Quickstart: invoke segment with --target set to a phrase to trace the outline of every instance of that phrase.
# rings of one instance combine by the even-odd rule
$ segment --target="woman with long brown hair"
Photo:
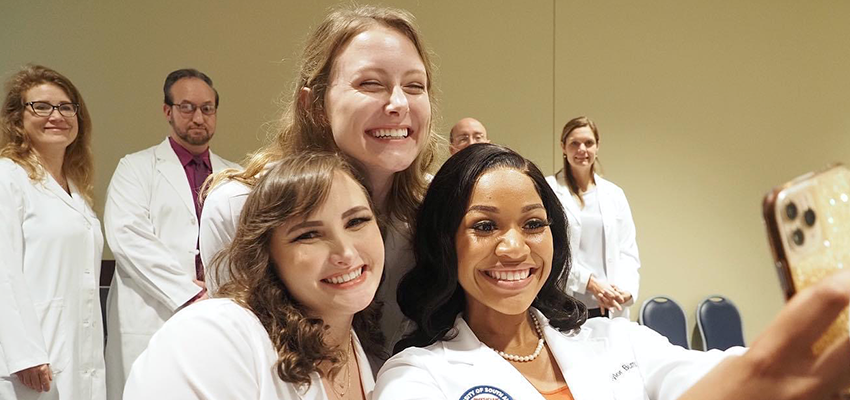
[[[81,94],[69,79],[54,70],[38,65],[28,65],[8,80],[2,111],[0,150],[0,322],[0,399],[40,398],[43,391],[56,398],[105,399],[102,321],[98,285],[103,244],[100,222],[92,209],[92,157],[90,149],[91,120]]]
[[[599,175],[597,168],[600,138],[597,125],[587,117],[578,117],[569,121],[562,130],[561,141],[564,163],[563,169],[546,179],[560,199],[569,218],[572,267],[564,288],[567,293],[587,305],[589,317],[629,317],[629,306],[633,305],[638,295],[640,262],[634,223],[628,202],[622,189]]]
[[[246,194],[268,166],[285,156],[313,151],[337,151],[352,164],[371,197],[384,235],[387,264],[384,281],[377,297],[385,305],[381,324],[389,345],[379,358],[387,357],[393,343],[400,339],[407,326],[396,304],[396,288],[398,280],[412,265],[408,224],[412,222],[416,208],[426,187],[427,173],[435,157],[438,136],[432,133],[432,66],[410,14],[400,10],[370,6],[345,6],[331,12],[307,39],[291,100],[283,113],[275,139],[251,158],[243,172],[233,171],[217,176],[211,185],[213,189],[205,201],[201,218],[200,241],[201,256],[210,277],[217,270],[212,261],[215,254],[230,242]]]
[[[218,298],[197,303],[176,314],[153,336],[146,350],[134,364],[124,391],[124,399],[178,398],[183,399],[367,399],[375,384],[365,352],[383,344],[375,307],[371,306],[384,267],[384,248],[372,204],[363,186],[354,178],[353,169],[335,153],[311,153],[283,158],[258,179],[245,202],[234,239],[224,252],[218,254],[219,267],[228,269],[228,279],[219,286]]]

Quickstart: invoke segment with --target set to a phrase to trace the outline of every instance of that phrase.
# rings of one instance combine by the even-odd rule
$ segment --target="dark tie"
[[[192,160],[189,163],[192,169],[194,181],[192,187],[192,191],[196,214],[197,219],[200,223],[200,214],[199,193],[204,182],[211,172],[200,156],[194,156]],[[198,280],[203,281],[204,279],[204,268],[199,253],[195,256],[195,262],[196,276]],[[196,250],[199,249],[199,241],[196,245]]]

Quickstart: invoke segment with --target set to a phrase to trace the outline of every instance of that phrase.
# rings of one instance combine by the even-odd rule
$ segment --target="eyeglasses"
[[[200,108],[201,112],[205,115],[212,115],[216,114],[217,109],[215,105],[207,103],[199,106],[189,102],[185,102],[177,104],[172,104],[170,105],[176,107],[181,113],[186,115],[190,115],[195,113],[196,109]]]
[[[24,103],[24,106],[29,106],[36,115],[44,117],[50,116],[54,110],[58,110],[61,115],[65,117],[72,117],[76,115],[79,108],[79,104],[73,103],[61,103],[58,105],[53,105],[47,102],[36,101],[38,102],[30,102]]]

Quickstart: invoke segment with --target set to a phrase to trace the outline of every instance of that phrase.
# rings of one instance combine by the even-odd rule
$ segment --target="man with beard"
[[[198,194],[207,176],[226,168],[239,166],[212,153],[209,149],[209,141],[214,136],[219,97],[209,76],[195,69],[180,69],[169,74],[165,81],[163,113],[171,128],[169,136],[158,145],[123,157],[115,171],[108,190],[105,208],[104,228],[109,245],[116,260],[116,269],[111,285],[107,302],[107,393],[109,399],[120,399],[131,365],[146,347],[151,336],[167,319],[180,309],[194,302],[207,298],[201,261],[198,255],[198,234],[200,210]]]

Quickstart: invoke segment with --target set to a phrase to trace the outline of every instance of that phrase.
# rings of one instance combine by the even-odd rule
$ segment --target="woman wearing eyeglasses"
[[[103,242],[99,221],[92,209],[92,157],[90,149],[91,121],[85,104],[78,90],[66,77],[46,67],[31,64],[17,73],[7,82],[7,92],[0,115],[2,137],[0,144],[0,399],[66,398],[71,399],[105,399],[105,392],[102,325],[98,283]]]

